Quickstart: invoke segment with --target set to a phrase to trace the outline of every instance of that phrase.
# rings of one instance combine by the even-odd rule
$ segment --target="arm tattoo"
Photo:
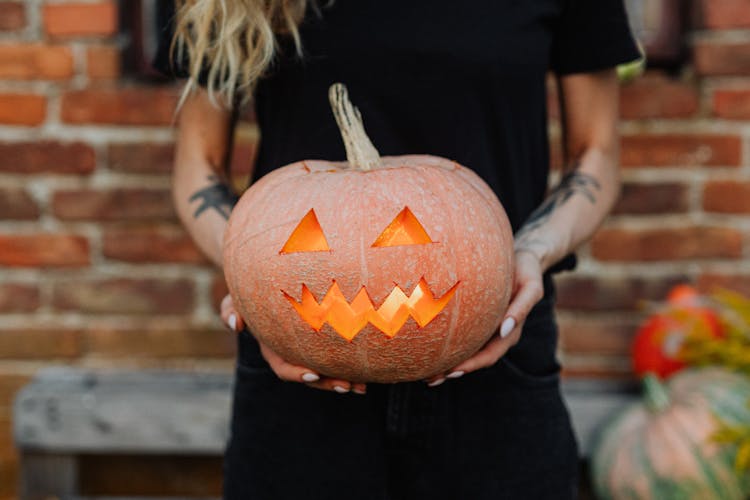
[[[216,176],[208,176],[209,181],[213,182],[213,184],[197,191],[189,198],[190,202],[197,201],[201,202],[195,211],[194,217],[197,218],[206,211],[210,209],[216,210],[224,219],[228,219],[232,207],[236,204],[238,197],[230,191],[229,187],[225,184]]]
[[[554,189],[550,195],[530,216],[524,225],[518,232],[516,236],[517,240],[523,239],[531,232],[543,225],[551,216],[553,212],[577,194],[584,196],[592,204],[596,203],[598,193],[601,189],[601,185],[596,177],[574,170],[564,176],[558,186]]]

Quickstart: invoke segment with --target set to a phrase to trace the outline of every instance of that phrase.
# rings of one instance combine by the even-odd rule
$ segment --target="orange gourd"
[[[358,110],[349,103],[344,86],[333,85],[329,96],[346,146],[348,161],[307,160],[282,167],[263,177],[244,193],[231,215],[224,242],[224,270],[233,302],[253,334],[287,361],[351,381],[390,382],[422,379],[450,368],[478,350],[496,332],[510,299],[513,268],[512,232],[504,210],[490,188],[470,170],[444,158],[422,155],[380,157],[366,136]]]

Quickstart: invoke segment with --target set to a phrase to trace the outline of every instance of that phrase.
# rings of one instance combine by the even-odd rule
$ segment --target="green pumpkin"
[[[718,368],[708,368],[699,370],[687,370],[673,376],[666,385],[652,375],[645,376],[643,401],[631,405],[622,412],[601,432],[591,457],[592,480],[597,497],[601,499],[666,500],[744,500],[750,493],[750,473],[739,473],[733,468],[737,446],[717,444],[712,438],[719,426],[719,420],[731,425],[750,422],[750,409],[747,404],[750,399],[750,378]]]

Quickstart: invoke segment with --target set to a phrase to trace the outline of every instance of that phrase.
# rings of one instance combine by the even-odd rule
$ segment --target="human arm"
[[[618,84],[614,69],[591,73],[583,73],[560,77],[558,81],[561,103],[565,163],[560,182],[515,235],[515,270],[513,295],[499,332],[476,354],[442,375],[437,375],[429,380],[430,385],[438,385],[447,378],[456,378],[466,373],[493,365],[518,341],[526,318],[532,308],[543,296],[543,273],[590,238],[614,205],[620,189],[620,182],[617,163],[619,143],[617,131],[618,109]]]
[[[226,179],[222,174],[229,154],[234,122],[231,111],[212,104],[205,89],[199,88],[187,97],[179,112],[175,159],[173,172],[172,193],[178,215],[190,235],[214,264],[222,267],[222,242],[230,212],[236,201]],[[340,392],[365,392],[365,384],[352,384],[346,381],[321,377],[312,370],[290,364],[261,343],[261,353],[279,378],[286,381],[303,382],[313,387]],[[227,296],[222,302],[221,315],[225,323],[238,332],[243,329],[243,320],[233,307],[231,296]]]

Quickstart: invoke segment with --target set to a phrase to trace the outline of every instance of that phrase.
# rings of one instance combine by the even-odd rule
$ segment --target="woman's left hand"
[[[526,250],[520,250],[515,253],[515,268],[513,294],[499,332],[495,335],[475,354],[445,373],[436,375],[427,380],[428,386],[433,387],[437,386],[449,379],[459,378],[467,373],[492,366],[514,345],[519,341],[522,329],[527,316],[533,307],[537,304],[544,294],[541,263],[534,253]]]

